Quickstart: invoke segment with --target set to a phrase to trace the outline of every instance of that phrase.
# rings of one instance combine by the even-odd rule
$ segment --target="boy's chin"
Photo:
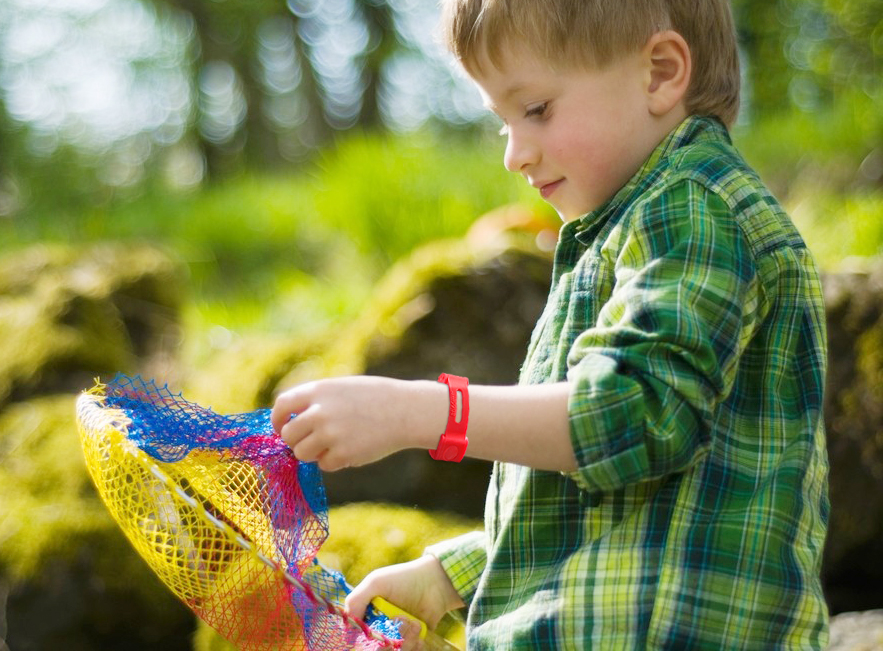
[[[594,211],[604,205],[604,201],[599,202],[595,201],[586,201],[581,205],[572,204],[568,206],[554,205],[550,203],[563,222],[567,223],[578,219]]]
[[[589,210],[581,211],[577,211],[570,209],[566,209],[560,208],[553,206],[561,219],[565,223],[567,223],[576,220],[591,211]]]

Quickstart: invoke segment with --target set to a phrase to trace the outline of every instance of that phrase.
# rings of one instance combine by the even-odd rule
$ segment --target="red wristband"
[[[466,433],[469,412],[468,379],[464,377],[443,373],[439,376],[438,381],[448,384],[450,401],[449,415],[445,432],[441,435],[437,449],[429,451],[430,456],[436,460],[460,462],[464,456],[468,443]],[[458,422],[457,417],[458,393],[461,397],[462,403],[461,415]]]

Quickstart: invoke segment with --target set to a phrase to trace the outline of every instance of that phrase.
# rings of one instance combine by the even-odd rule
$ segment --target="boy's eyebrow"
[[[503,99],[507,100],[518,93],[522,91],[525,87],[522,83],[515,83],[504,91],[502,95]],[[485,96],[483,104],[489,110],[496,114],[499,114],[497,105],[492,102],[489,96]]]
[[[516,83],[511,86],[503,93],[503,98],[508,99],[514,95],[520,92],[525,88],[524,84]]]

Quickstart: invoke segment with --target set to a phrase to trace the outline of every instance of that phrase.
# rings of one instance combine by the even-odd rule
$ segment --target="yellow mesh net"
[[[100,496],[132,545],[162,580],[195,613],[240,649],[257,650],[375,649],[401,646],[396,622],[371,609],[365,623],[351,618],[340,607],[348,588],[342,576],[317,564],[314,556],[327,535],[327,512],[320,475],[314,465],[298,462],[271,428],[268,410],[223,417],[141,379],[119,376],[106,385],[99,385],[77,398],[77,420],[87,466]]]

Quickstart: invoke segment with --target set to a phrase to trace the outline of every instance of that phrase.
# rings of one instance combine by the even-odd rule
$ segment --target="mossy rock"
[[[831,468],[830,475],[831,511],[829,533],[825,550],[823,578],[831,612],[860,611],[883,607],[883,570],[878,561],[883,554],[883,261],[877,260],[863,270],[826,274],[823,280],[828,320],[829,368],[825,404],[825,412]]]
[[[0,414],[0,490],[4,498],[0,504],[4,529],[4,544],[0,551],[0,556],[5,572],[13,579],[25,578],[37,573],[44,557],[64,553],[70,537],[80,532],[104,530],[111,524],[102,504],[92,494],[92,485],[85,468],[74,417],[74,399],[69,396],[43,398],[13,405]]]
[[[315,378],[356,374],[371,374],[410,379],[436,379],[441,365],[451,372],[469,376],[474,382],[489,383],[515,382],[532,329],[544,305],[550,281],[551,261],[549,255],[538,250],[532,239],[514,235],[480,244],[464,239],[442,240],[424,245],[393,266],[379,282],[361,315],[336,335],[324,354],[295,367],[281,383],[288,385]]]
[[[182,268],[166,253],[153,247],[105,244],[82,248],[58,244],[36,246],[0,257],[0,407],[8,401],[20,401],[33,396],[76,391],[90,384],[93,377],[124,371],[131,372],[139,368],[139,361],[171,349],[177,343],[179,312],[182,299]]]
[[[192,615],[159,581],[131,547],[98,498],[85,467],[74,416],[74,397],[54,396],[13,404],[0,413],[0,541],[0,584],[7,586],[6,613],[8,627],[6,641],[10,648],[23,651],[30,649],[185,649],[187,639],[194,626]]]
[[[473,384],[515,384],[530,336],[545,303],[551,274],[551,257],[537,248],[534,235],[509,233],[477,243],[469,238],[433,242],[418,249],[391,268],[377,286],[362,315],[340,333],[324,353],[295,366],[280,383],[280,389],[310,379],[353,374],[379,375],[404,379],[436,379],[442,371],[468,377]],[[482,514],[491,463],[467,458],[457,465],[434,462],[424,450],[406,450],[366,467],[352,468],[329,474],[325,481],[330,505],[367,501],[396,503],[428,510],[455,512],[471,518]],[[449,486],[450,490],[438,491],[438,485]]]
[[[320,560],[327,565],[344,573],[350,583],[357,584],[371,571],[376,568],[411,560],[420,556],[425,548],[434,543],[481,528],[481,522],[453,514],[428,512],[413,508],[386,504],[355,503],[332,508],[329,512],[329,536],[319,554]]]
[[[364,503],[332,508],[329,512],[329,537],[319,553],[319,560],[327,567],[341,571],[351,585],[356,585],[373,569],[407,561],[421,556],[425,547],[433,543],[480,528],[480,522],[450,514],[425,512],[415,509],[393,505]],[[235,647],[221,637],[201,621],[194,639],[193,651],[235,651]],[[436,631],[462,648],[465,644],[463,626],[453,618],[446,617]]]
[[[293,341],[288,337],[263,335],[245,337],[226,348],[218,351],[187,378],[184,394],[187,399],[225,414],[249,411],[271,406],[278,383],[289,372],[292,367],[319,356],[326,342],[319,340]]]

